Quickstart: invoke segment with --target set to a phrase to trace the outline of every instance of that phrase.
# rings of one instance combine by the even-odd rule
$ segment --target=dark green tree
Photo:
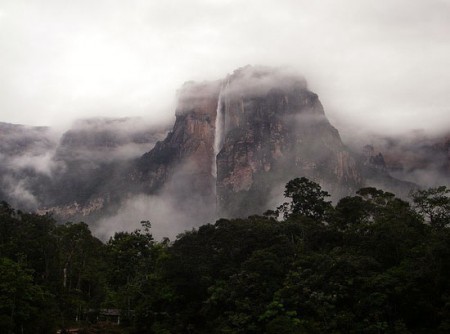
[[[78,320],[84,317],[84,316],[89,309],[95,309],[99,308],[105,293],[106,288],[105,283],[105,269],[104,246],[101,241],[94,237],[86,224],[81,222],[79,223],[69,223],[58,225],[53,234],[56,240],[58,259],[58,264],[56,268],[54,288],[58,295],[62,325],[64,325],[66,320]]]
[[[0,258],[0,332],[5,333],[45,333],[52,330],[53,321],[48,311],[54,310],[50,296],[43,287],[35,284],[33,278],[31,270],[26,268],[22,265],[6,258]]]
[[[424,190],[417,190],[411,193],[411,196],[413,200],[415,209],[421,214],[430,225],[436,228],[442,228],[450,225],[450,190],[445,186],[438,186],[440,187],[431,188]]]
[[[106,245],[107,261],[108,266],[107,279],[110,290],[105,306],[116,308],[123,310],[122,316],[129,321],[132,317],[132,312],[135,308],[141,295],[141,290],[146,283],[152,270],[154,269],[153,247],[154,243],[153,237],[150,231],[151,224],[147,221],[140,222],[144,230],[138,229],[132,232],[116,232]]]
[[[332,207],[330,201],[326,201],[325,198],[330,196],[328,192],[322,190],[320,185],[304,177],[291,180],[287,183],[285,189],[284,196],[291,199],[291,202],[285,202],[277,209],[279,213],[282,213],[285,219],[293,215],[302,215],[318,221],[324,221]]]

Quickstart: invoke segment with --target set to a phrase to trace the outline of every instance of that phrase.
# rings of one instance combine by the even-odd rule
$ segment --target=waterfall
[[[213,158],[212,171],[212,175],[217,179],[217,156],[222,148],[224,139],[224,123],[225,117],[224,108],[222,107],[222,103],[223,89],[221,89],[219,94],[217,107],[216,112],[215,126],[214,145],[213,150],[214,148]]]

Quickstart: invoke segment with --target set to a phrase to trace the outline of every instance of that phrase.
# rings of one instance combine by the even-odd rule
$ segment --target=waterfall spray
[[[219,94],[217,107],[216,112],[215,126],[214,147],[212,170],[212,175],[217,179],[217,156],[222,148],[224,139],[224,126],[225,116],[224,109],[222,105],[223,91],[223,87],[222,87]]]

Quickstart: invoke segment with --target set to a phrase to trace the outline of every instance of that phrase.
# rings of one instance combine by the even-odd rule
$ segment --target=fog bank
[[[33,125],[69,124],[73,119],[94,116],[124,117],[129,116],[146,116],[154,122],[172,119],[175,105],[175,91],[187,80],[215,80],[246,64],[294,67],[305,76],[311,89],[318,93],[333,124],[390,133],[418,128],[434,131],[447,127],[449,114],[450,56],[450,2],[441,0],[396,0],[385,2],[358,0],[325,0],[319,1],[291,0],[271,1],[265,0],[175,1],[111,0],[64,2],[53,0],[43,2],[5,1],[0,2],[0,120]]]

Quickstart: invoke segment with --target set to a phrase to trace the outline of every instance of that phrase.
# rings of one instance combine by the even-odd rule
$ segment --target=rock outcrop
[[[304,176],[316,181],[336,199],[351,194],[363,186],[377,186],[394,192],[400,188],[402,196],[414,185],[396,180],[389,175],[390,158],[377,152],[373,147],[367,146],[363,154],[352,154],[343,143],[337,130],[329,123],[318,96],[309,90],[304,77],[280,69],[247,66],[237,70],[222,80],[198,83],[188,82],[179,90],[175,124],[171,131],[146,125],[132,119],[93,119],[77,123],[61,137],[59,143],[42,135],[48,129],[33,129],[37,142],[21,135],[14,139],[10,133],[23,129],[0,123],[8,134],[0,148],[0,158],[12,153],[14,164],[0,164],[0,171],[5,170],[0,181],[0,197],[11,201],[14,206],[53,213],[64,219],[81,219],[89,222],[106,215],[112,215],[126,203],[132,202],[135,197],[162,204],[168,213],[175,211],[180,216],[190,216],[191,220],[182,226],[194,226],[211,221],[215,217],[235,217],[261,213],[282,203],[284,186],[291,179]],[[444,167],[448,169],[448,141],[431,147],[447,159]],[[27,160],[29,152],[38,150],[41,164],[30,165]],[[15,155],[22,156],[18,161]]]
[[[171,182],[173,187],[180,187],[191,193],[203,193],[208,196],[214,194],[214,179],[212,175],[213,151],[216,113],[220,87],[220,82],[206,83],[194,83],[190,82],[185,84],[178,93],[178,105],[176,111],[176,119],[173,129],[163,141],[158,142],[152,150],[142,156],[137,162],[129,177],[133,182],[141,185],[141,190],[147,193],[154,193]]]
[[[383,157],[382,170],[398,179],[413,182],[422,187],[426,187],[443,185],[450,186],[450,134],[436,135],[427,135],[419,130],[414,132],[397,136],[385,137],[387,136],[374,135],[365,140],[370,141],[370,145],[365,146],[363,154],[367,162],[372,161],[366,165],[372,165],[372,171],[377,163],[377,156]],[[372,157],[367,156],[367,147],[372,147]],[[379,152],[376,156],[375,151]]]
[[[337,131],[328,121],[317,95],[307,89],[306,81],[302,77],[269,68],[257,67],[246,67],[236,71],[227,78],[222,94],[222,106],[224,113],[224,144],[217,157],[217,192],[220,214],[235,216],[251,214],[272,207],[278,199],[274,192],[281,193],[286,182],[295,177],[306,176],[320,183],[335,196],[347,195],[357,189],[361,184],[361,178],[356,164],[344,146]]]
[[[306,81],[300,76],[270,68],[249,66],[239,69],[222,81],[198,84],[188,83],[180,90],[175,126],[165,140],[156,144],[155,148],[140,159],[131,175],[132,180],[142,185],[142,190],[152,193],[164,187],[176,187],[175,195],[179,195],[202,194],[211,203],[217,199],[218,214],[222,216],[242,216],[261,212],[276,205],[285,183],[295,177],[306,176],[319,182],[336,196],[347,195],[357,189],[362,183],[359,171],[353,159],[341,141],[338,131],[329,123],[317,95],[307,89]]]
[[[124,171],[129,169],[130,160],[139,157],[155,145],[157,141],[163,139],[167,133],[166,127],[155,127],[135,118],[95,118],[76,121],[66,132],[61,135],[46,127],[34,127],[4,123],[0,123],[0,200],[5,200],[12,205],[26,211],[53,212],[58,219],[84,219],[97,211],[102,211],[113,198],[117,201],[111,205],[117,204],[123,194],[118,187],[122,183]]]

